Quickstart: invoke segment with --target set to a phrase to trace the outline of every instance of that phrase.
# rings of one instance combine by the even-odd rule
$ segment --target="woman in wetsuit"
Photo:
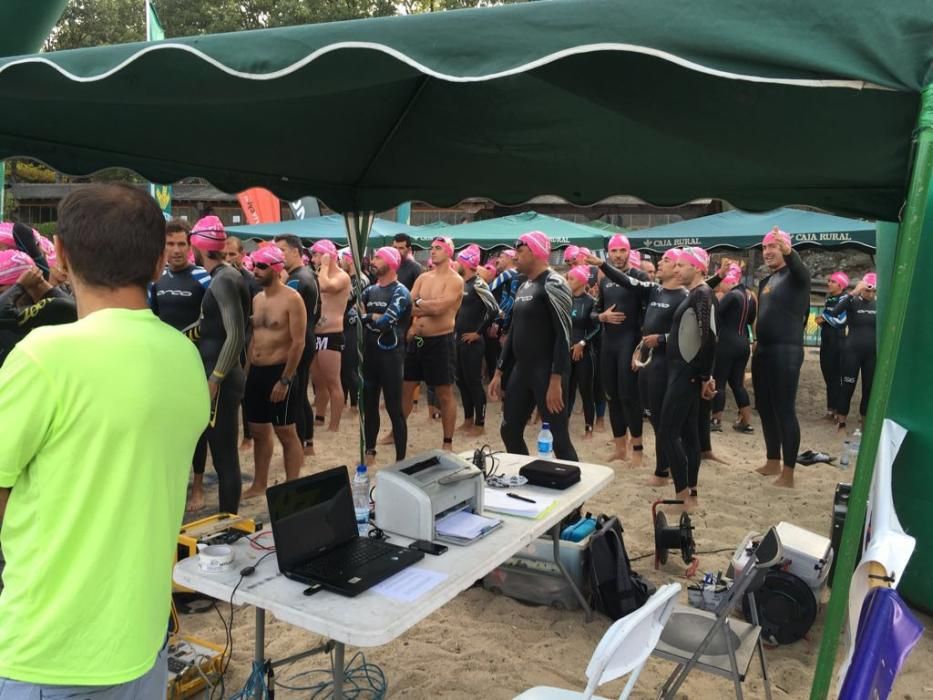
[[[850,294],[844,295],[831,311],[833,317],[845,313],[847,321],[847,333],[841,345],[841,403],[839,409],[839,428],[844,431],[857,379],[861,374],[862,390],[859,412],[862,419],[866,416],[876,362],[876,295],[877,277],[875,273],[867,273]]]
[[[594,312],[595,300],[586,292],[590,269],[584,266],[575,266],[568,271],[567,278],[572,294],[571,319],[571,369],[569,387],[568,415],[572,414],[576,395],[578,388],[582,402],[585,422],[584,431],[584,439],[591,439],[595,417],[594,383],[595,373],[595,359],[592,344],[601,329]]]
[[[757,312],[757,301],[741,280],[741,268],[733,263],[719,287],[724,293],[719,303],[719,313],[720,323],[714,375],[716,380],[717,393],[713,401],[712,430],[721,430],[721,420],[725,405],[727,384],[731,389],[739,412],[739,418],[733,426],[738,432],[749,433],[754,432],[751,423],[751,409],[749,395],[744,385],[745,370],[750,356],[749,326],[754,323]]]
[[[846,313],[835,315],[831,312],[837,304],[845,298],[850,281],[848,275],[841,271],[836,271],[827,278],[827,293],[822,314],[815,321],[820,327],[820,366],[826,387],[827,407],[826,417],[836,422],[841,411],[842,401],[841,359],[842,345],[845,339]]]

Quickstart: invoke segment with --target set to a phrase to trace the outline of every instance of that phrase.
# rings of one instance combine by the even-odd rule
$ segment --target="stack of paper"
[[[553,506],[556,499],[539,495],[525,496],[534,502],[509,497],[505,491],[486,488],[484,494],[484,510],[533,519],[537,518]]]
[[[435,526],[437,537],[459,543],[467,543],[480,538],[503,522],[498,519],[488,518],[464,510],[453,513],[437,521]]]

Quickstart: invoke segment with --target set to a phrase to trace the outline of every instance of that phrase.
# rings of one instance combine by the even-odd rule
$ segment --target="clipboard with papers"
[[[504,523],[501,519],[482,516],[465,509],[450,513],[436,521],[435,527],[436,539],[442,541],[458,545],[467,545],[484,537],[500,527]]]

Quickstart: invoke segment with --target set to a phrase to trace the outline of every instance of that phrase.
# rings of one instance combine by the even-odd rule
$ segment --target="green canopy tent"
[[[666,207],[702,197],[720,197],[745,210],[768,210],[791,203],[884,220],[902,219],[874,387],[837,567],[843,572],[853,567],[882,419],[886,412],[925,217],[933,158],[933,24],[928,0],[750,3],[745,0],[561,0],[461,11],[219,35],[0,59],[0,95],[10,108],[0,111],[0,158],[29,155],[68,173],[89,173],[108,166],[128,166],[155,183],[200,175],[227,192],[263,185],[287,200],[313,194],[344,215],[357,266],[376,212],[413,199],[449,206],[469,196],[488,197],[504,204],[519,204],[539,194],[556,194],[575,204],[592,204],[620,192]],[[827,696],[848,588],[846,575],[833,588],[812,697]]]
[[[672,247],[688,245],[700,246],[708,250],[725,249],[746,249],[761,245],[762,236],[776,226],[791,235],[794,247],[800,248],[811,247],[835,248],[847,246],[869,251],[875,251],[876,225],[872,222],[789,208],[782,208],[759,214],[734,210],[628,233],[633,247],[660,253]]]
[[[348,245],[347,232],[343,215],[328,215],[318,217],[264,224],[232,226],[226,229],[229,234],[245,239],[270,240],[281,234],[294,234],[305,240],[331,239],[339,248]],[[404,232],[414,236],[419,227],[399,223],[375,217],[368,243],[372,248],[390,244],[395,234]]]
[[[474,243],[484,250],[488,250],[499,247],[512,246],[520,235],[529,231],[536,230],[544,232],[551,238],[552,248],[560,248],[571,244],[602,250],[604,237],[598,230],[558,218],[530,211],[517,214],[445,227],[434,231],[420,231],[412,237],[415,244],[425,248],[437,234],[452,238],[456,248]]]

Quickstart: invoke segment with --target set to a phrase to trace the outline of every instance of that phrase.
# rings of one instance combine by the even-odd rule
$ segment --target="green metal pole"
[[[879,329],[880,345],[876,372],[849,501],[849,507],[837,558],[837,571],[826,615],[817,666],[809,700],[825,700],[831,687],[840,634],[848,606],[851,573],[855,567],[864,523],[875,458],[879,444],[882,422],[887,413],[908,302],[910,295],[925,217],[933,215],[933,211],[926,211],[933,169],[933,84],[922,91],[921,108],[915,139],[914,161],[904,217],[899,232],[888,310]]]

